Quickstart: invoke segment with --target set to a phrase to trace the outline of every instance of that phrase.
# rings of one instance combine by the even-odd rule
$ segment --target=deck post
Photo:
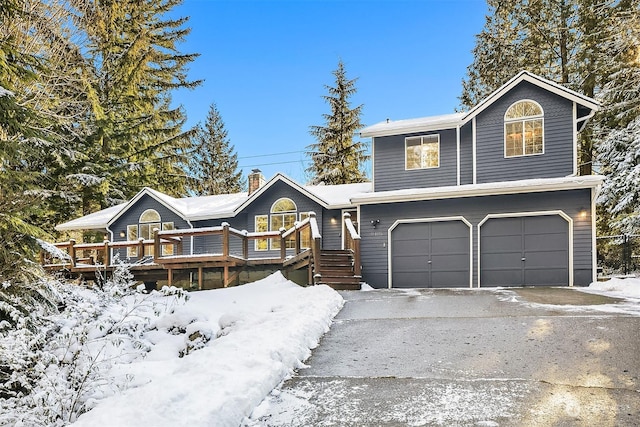
[[[76,265],[76,252],[75,248],[76,240],[74,239],[70,239],[69,242],[68,252],[70,259],[71,267],[75,267]]]
[[[201,290],[202,290],[203,286],[203,268],[204,267],[200,266],[198,268],[198,289]]]
[[[223,286],[224,288],[228,287],[229,281],[229,269],[228,265],[225,264],[223,268]]]
[[[281,261],[284,262],[286,258],[286,246],[284,236],[283,236],[286,230],[283,226],[279,231],[280,231],[280,253]]]
[[[173,270],[172,268],[168,268],[167,271],[167,278],[168,286],[172,286],[173,284]]]
[[[243,257],[246,261],[249,257],[249,240],[246,235],[244,236],[243,237]]]
[[[105,267],[108,266],[110,266],[111,262],[110,248],[109,243],[110,243],[109,240],[104,240],[104,263]]]
[[[295,235],[295,255],[300,254],[301,250],[301,233],[299,228],[297,227],[296,226]]]
[[[154,258],[154,262],[157,263],[157,261],[160,256],[160,251],[161,247],[160,242],[159,229],[155,228],[153,229],[154,243],[154,252],[153,256]]]
[[[222,242],[223,248],[223,255],[225,259],[226,260],[229,256],[229,230],[230,226],[227,222],[222,224],[223,230],[223,237]],[[225,274],[227,272],[226,268],[225,270]],[[226,276],[225,279],[226,281]]]
[[[361,276],[361,270],[360,249],[360,239],[355,239],[353,240],[354,262],[354,275],[359,276]]]
[[[144,238],[140,237],[138,240],[137,253],[137,257],[140,258],[144,257]]]

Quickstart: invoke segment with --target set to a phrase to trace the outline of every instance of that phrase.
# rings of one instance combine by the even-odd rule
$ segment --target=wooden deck
[[[345,264],[345,258],[341,258],[340,276],[331,276],[337,269],[326,261],[336,257],[323,256],[322,238],[318,230],[315,214],[311,213],[309,217],[288,230],[257,233],[236,230],[226,223],[216,227],[161,231],[156,229],[153,240],[146,240],[111,242],[106,240],[102,243],[78,243],[73,240],[52,244],[41,251],[40,262],[47,271],[63,273],[72,277],[81,277],[87,280],[99,280],[113,273],[115,269],[124,263],[137,281],[144,282],[150,288],[160,281],[165,281],[168,286],[176,284],[176,278],[188,275],[190,284],[194,275],[198,290],[209,288],[207,276],[213,273],[220,275],[220,286],[225,287],[240,283],[240,273],[259,270],[270,271],[282,271],[286,277],[293,272],[306,271],[306,285],[325,283],[340,289],[350,288],[359,289],[360,275],[359,238],[348,215],[344,214],[348,232],[346,251],[351,264]],[[280,249],[279,257],[249,257],[249,243],[259,239],[280,239]],[[207,252],[194,254],[183,254],[183,242],[191,238],[211,235],[220,236],[217,246],[206,248]],[[138,261],[129,263],[113,258],[113,251],[122,249],[135,251]],[[304,231],[311,234],[311,248],[301,248],[301,236]],[[242,254],[231,254],[231,239],[240,239]],[[294,248],[286,249],[286,242],[292,239],[295,243]],[[144,257],[149,251],[154,255]]]

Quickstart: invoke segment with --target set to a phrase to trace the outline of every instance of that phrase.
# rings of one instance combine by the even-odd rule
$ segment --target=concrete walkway
[[[249,425],[278,426],[639,426],[640,417],[640,308],[624,301],[586,294],[569,288],[441,290],[394,290],[342,292],[346,302],[331,329],[307,362],[308,366],[277,390],[259,407]]]

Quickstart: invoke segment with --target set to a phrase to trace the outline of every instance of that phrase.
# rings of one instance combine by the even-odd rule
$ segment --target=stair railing
[[[361,276],[360,244],[361,237],[356,230],[354,225],[351,219],[351,215],[346,211],[343,216],[345,225],[347,232],[345,236],[345,249],[349,249],[353,252],[354,260],[354,274],[357,276]]]

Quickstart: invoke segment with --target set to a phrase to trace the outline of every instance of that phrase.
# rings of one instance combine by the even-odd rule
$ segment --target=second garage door
[[[569,223],[561,215],[551,215],[525,216],[506,218],[490,218],[480,228],[480,286],[565,286],[569,284]]]
[[[398,224],[391,232],[391,255],[392,287],[400,288],[470,287],[470,227],[461,220],[448,220],[446,221],[412,222]]]

